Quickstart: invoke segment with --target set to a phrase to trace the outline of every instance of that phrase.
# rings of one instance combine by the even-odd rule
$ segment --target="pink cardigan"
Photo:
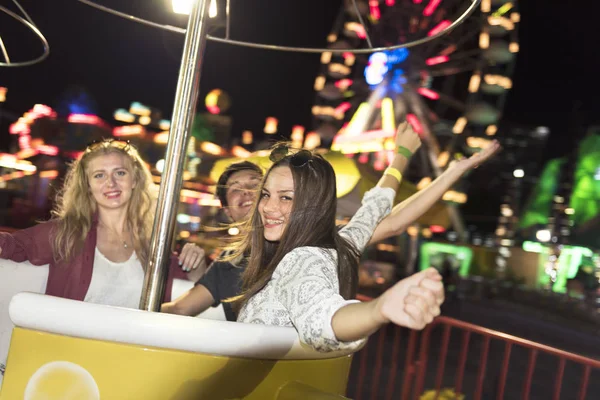
[[[49,264],[49,275],[45,294],[59,297],[83,301],[89,288],[92,276],[97,236],[97,219],[95,218],[84,243],[83,251],[73,257],[70,262],[54,262],[51,237],[55,223],[51,221],[39,224],[33,227],[11,233],[0,232],[0,245],[1,251],[0,258],[8,259],[18,262],[28,261],[34,265],[44,265]],[[185,274],[179,266],[177,258],[173,256],[170,263],[163,301],[170,301],[173,281],[174,278],[187,279]]]

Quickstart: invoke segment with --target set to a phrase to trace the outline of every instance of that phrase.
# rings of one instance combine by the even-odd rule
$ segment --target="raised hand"
[[[417,134],[409,123],[405,121],[398,126],[396,134],[395,141],[396,147],[402,146],[408,149],[413,154],[419,149],[421,145],[421,141],[419,135]]]
[[[376,300],[377,301],[376,308],[377,318],[383,323],[389,322],[412,329],[422,329],[440,314],[440,307],[444,300],[444,289],[441,276],[436,269],[430,268],[402,280],[397,283]]]
[[[455,165],[467,169],[477,168],[480,165],[489,159],[498,152],[502,148],[497,140],[493,140],[492,143],[485,148],[469,157],[457,161]]]

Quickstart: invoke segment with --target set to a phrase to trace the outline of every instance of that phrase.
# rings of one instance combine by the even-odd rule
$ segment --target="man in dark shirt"
[[[216,307],[225,299],[236,296],[240,293],[240,278],[244,266],[242,261],[239,265],[235,265],[231,262],[217,260],[210,265],[205,275],[196,283],[195,287],[191,289],[172,302],[164,303],[161,308],[161,312],[192,316],[198,315],[206,310],[211,306]],[[230,165],[219,178],[216,194],[220,200],[224,212],[232,222],[242,222],[248,217],[256,198],[256,192],[263,176],[262,170],[256,165],[247,161]],[[228,321],[235,321],[236,317],[229,303],[223,303],[225,315]],[[222,252],[219,258],[226,256],[226,252]]]

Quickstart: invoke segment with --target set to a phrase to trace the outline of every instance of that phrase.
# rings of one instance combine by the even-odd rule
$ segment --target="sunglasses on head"
[[[300,150],[292,155],[290,158],[290,165],[297,167],[302,167],[312,161],[313,156],[311,152],[307,150]],[[286,145],[282,144],[274,148],[270,154],[269,159],[274,163],[279,162],[290,154],[290,148]]]
[[[85,152],[89,152],[94,151],[101,148],[107,148],[112,147],[117,148],[126,152],[131,148],[129,140],[111,139],[104,139],[102,140],[96,140],[91,142],[86,148]]]

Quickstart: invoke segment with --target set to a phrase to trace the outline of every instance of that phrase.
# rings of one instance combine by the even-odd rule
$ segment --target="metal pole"
[[[150,248],[150,263],[146,269],[144,283],[140,303],[140,309],[148,311],[159,311],[163,296],[171,253],[171,247],[176,213],[182,181],[182,177],[188,140],[195,114],[200,82],[203,54],[206,42],[206,31],[208,18],[209,0],[199,0],[194,2],[189,18],[182,57],[173,113],[165,159],[165,168],[162,176]]]

